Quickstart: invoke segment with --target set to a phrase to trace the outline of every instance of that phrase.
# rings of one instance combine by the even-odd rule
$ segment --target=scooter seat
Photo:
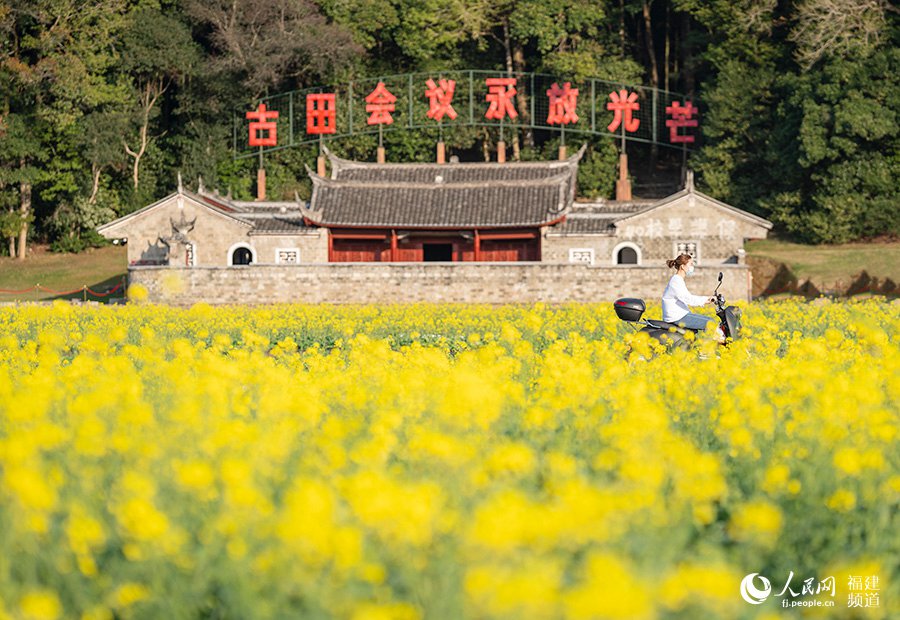
[[[646,322],[651,326],[658,329],[674,329],[677,331],[682,332],[686,329],[674,323],[665,322],[661,320],[647,319]]]

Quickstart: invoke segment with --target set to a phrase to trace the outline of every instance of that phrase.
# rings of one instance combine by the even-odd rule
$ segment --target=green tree
[[[833,58],[818,70],[792,76],[787,82],[787,97],[777,116],[796,145],[791,157],[784,158],[779,163],[785,174],[773,195],[765,201],[774,219],[799,238],[812,242],[843,242],[884,233],[900,233],[900,189],[896,181],[900,174],[900,49],[881,49],[863,58]]]
[[[122,37],[122,59],[120,67],[125,79],[132,83],[132,121],[137,131],[136,139],[123,140],[124,150],[132,160],[132,181],[134,194],[139,196],[141,162],[155,136],[151,132],[151,124],[159,109],[160,100],[175,82],[184,78],[198,69],[200,56],[189,29],[180,19],[166,15],[156,9],[143,9],[131,14]]]

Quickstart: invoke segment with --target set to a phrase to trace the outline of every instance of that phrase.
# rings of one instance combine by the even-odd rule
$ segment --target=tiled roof
[[[459,163],[410,163],[382,164],[345,160],[334,155],[327,150],[331,166],[333,180],[384,183],[446,184],[461,183],[484,183],[506,181],[531,181],[555,177],[561,174],[576,173],[579,160],[583,154],[584,149],[563,161],[541,161],[500,163],[494,162]]]
[[[505,227],[539,226],[558,219],[564,212],[568,202],[568,175],[561,175],[540,180],[515,183],[506,182],[441,184],[379,183],[341,182],[314,176],[314,191],[307,216],[317,224],[328,226],[370,227],[450,228]]]
[[[564,221],[549,228],[548,234],[571,235],[594,234],[606,234],[611,235],[615,233],[614,223],[618,216],[600,216],[580,217],[569,214]]]
[[[332,179],[324,178],[309,171],[314,186],[309,208],[303,210],[310,220],[322,226],[434,228],[464,228],[540,226],[559,219],[571,205],[574,198],[578,162],[583,154],[584,148],[568,160],[544,162],[437,164],[428,163],[380,164],[348,161],[328,153],[332,168]]]
[[[306,225],[301,215],[297,214],[281,215],[267,217],[253,217],[245,218],[254,226],[249,234],[295,234],[309,231],[312,228]]]

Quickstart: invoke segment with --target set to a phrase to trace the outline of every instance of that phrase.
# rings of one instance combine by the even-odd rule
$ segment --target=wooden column
[[[329,229],[327,233],[328,237],[328,262],[334,262],[333,253],[333,235]]]
[[[317,158],[317,174],[322,177],[326,177],[326,159],[324,155],[319,155]]]
[[[502,140],[497,142],[497,159],[498,163],[506,163],[506,142]]]
[[[442,141],[438,141],[436,149],[436,162],[439,164],[445,164],[445,143]]]
[[[558,157],[559,161],[565,161],[567,158],[567,149],[566,145],[561,145],[559,146]]]
[[[481,261],[480,242],[480,237],[479,233],[476,228],[474,231],[474,261]]]
[[[392,228],[391,233],[391,262],[398,262],[398,240],[396,230]]]
[[[378,147],[377,148],[377,163],[383,164],[386,160],[385,151],[384,147],[380,146]]]
[[[628,201],[632,199],[632,194],[630,181],[628,179],[628,163],[627,154],[621,153],[619,160],[619,178],[616,183],[616,201]]]
[[[266,174],[264,168],[259,168],[257,178],[257,201],[264,201],[266,197]]]

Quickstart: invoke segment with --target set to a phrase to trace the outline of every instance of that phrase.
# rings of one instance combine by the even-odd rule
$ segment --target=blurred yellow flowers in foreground
[[[290,306],[213,308],[25,306],[0,308],[0,619],[237,618],[455,619],[460,618],[794,618],[782,601],[832,600],[835,606],[803,609],[823,617],[889,618],[900,615],[900,510],[900,304],[873,299],[841,303],[784,301],[744,305],[744,338],[725,349],[637,355],[645,344],[605,304],[554,306]],[[758,606],[741,598],[742,579],[751,572],[769,577],[773,592]],[[818,596],[799,592],[808,578],[818,584],[833,575],[836,592]],[[848,598],[854,572],[869,589],[877,598]]]

